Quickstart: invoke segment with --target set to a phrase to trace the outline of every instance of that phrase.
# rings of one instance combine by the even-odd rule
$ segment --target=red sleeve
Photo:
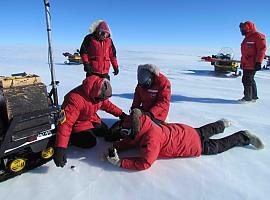
[[[124,139],[120,141],[114,143],[113,146],[115,148],[119,151],[121,151],[133,148],[136,146],[136,142],[133,140],[127,138],[125,139]]]
[[[118,64],[116,56],[116,50],[112,40],[111,39],[111,44],[110,53],[109,54],[112,65],[114,69],[117,69],[118,68]]]
[[[112,103],[107,99],[108,100],[103,101],[103,102],[100,109],[105,111],[117,117],[119,117],[122,113],[123,111],[118,107]]]
[[[80,50],[80,55],[82,59],[82,62],[85,63],[89,63],[88,54],[87,50],[88,48],[90,37],[88,34],[84,39],[81,45]]]
[[[56,147],[60,147],[67,148],[71,132],[72,132],[72,128],[74,124],[77,120],[79,116],[80,112],[80,107],[78,101],[76,101],[71,98],[62,104],[65,104],[64,109],[66,120],[61,124],[57,127],[56,142]]]
[[[140,157],[135,157],[123,158],[121,161],[121,167],[124,168],[132,170],[144,170],[150,168],[153,163],[158,157],[160,150],[160,144],[156,141],[152,139],[149,138],[149,136],[146,136],[140,143]]]
[[[165,115],[164,112],[168,112],[166,113],[166,117],[169,111],[170,104],[171,92],[171,85],[168,79],[161,88],[160,88],[157,96],[157,100],[154,106],[149,110],[153,115],[155,118],[159,118],[158,116],[162,114],[163,116]]]
[[[257,40],[256,43],[256,47],[257,53],[256,58],[256,62],[258,62],[262,63],[264,59],[267,47],[266,46],[266,39],[264,35],[260,35]]]
[[[141,99],[139,90],[140,90],[139,86],[137,84],[135,91],[133,101],[131,108],[133,109],[136,108],[140,108],[142,101]]]

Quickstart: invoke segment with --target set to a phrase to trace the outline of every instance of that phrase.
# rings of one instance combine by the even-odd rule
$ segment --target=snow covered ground
[[[199,56],[207,55],[216,53],[201,49],[151,49],[133,49],[123,48],[118,50],[118,55],[120,66],[120,73],[115,78],[111,73],[111,82],[113,89],[113,96],[110,100],[127,112],[131,104],[136,83],[136,72],[138,64],[151,63],[158,65],[161,71],[170,79],[172,86],[172,95],[169,116],[170,122],[177,122],[186,123],[195,127],[224,118],[230,119],[234,122],[232,126],[215,138],[222,137],[242,129],[248,129],[257,134],[265,143],[265,149],[258,151],[250,147],[240,148],[235,148],[221,154],[212,156],[202,156],[198,158],[186,158],[157,160],[149,170],[137,172],[120,169],[104,161],[102,157],[104,152],[110,144],[99,139],[97,147],[87,150],[72,147],[68,151],[68,164],[63,168],[57,168],[52,161],[36,169],[7,181],[0,183],[0,199],[56,199],[71,199],[75,200],[88,199],[150,199],[219,200],[231,200],[248,199],[265,200],[269,199],[270,177],[270,151],[269,147],[270,141],[270,71],[261,71],[256,74],[259,99],[256,103],[246,104],[238,104],[237,99],[241,98],[243,90],[240,77],[235,78],[228,75],[216,76],[210,63],[199,62]],[[0,75],[8,76],[13,73],[24,72],[40,75],[45,83],[50,84],[50,75],[47,63],[47,49],[36,47],[8,47],[0,46]],[[85,75],[82,70],[82,65],[63,65],[65,59],[61,54],[67,50],[72,51],[76,49],[60,49],[55,49],[56,76],[60,83],[58,89],[60,102],[62,102],[64,94],[81,83]],[[117,119],[107,113],[99,112],[101,117],[110,125]],[[135,155],[136,151],[130,151],[119,155]]]

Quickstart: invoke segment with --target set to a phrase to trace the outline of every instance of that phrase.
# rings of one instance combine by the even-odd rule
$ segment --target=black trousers
[[[94,124],[94,128],[80,132],[74,133],[71,134],[69,143],[72,145],[83,148],[90,148],[95,146],[97,142],[96,136],[97,137],[101,137],[105,136],[108,132],[108,128],[106,124],[103,122],[100,123],[102,124]]]
[[[253,99],[255,100],[258,99],[257,92],[257,88],[256,83],[254,78],[256,73],[256,71],[254,70],[243,70],[242,82],[244,87],[244,96],[245,100],[249,101]]]
[[[229,136],[219,139],[210,139],[210,137],[216,134],[221,133],[223,132],[225,128],[223,123],[222,121],[218,121],[213,123],[208,124],[196,129],[200,137],[202,146],[202,154],[205,155],[209,155],[221,153],[230,149],[236,146],[244,146],[249,144],[250,142],[248,137],[244,135],[242,131],[237,132]]]

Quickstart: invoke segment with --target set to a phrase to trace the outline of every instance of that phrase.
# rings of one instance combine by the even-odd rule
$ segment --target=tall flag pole
[[[50,7],[49,0],[44,0],[45,9],[46,21],[47,28],[48,44],[48,61],[51,74],[51,82],[52,88],[53,100],[53,104],[56,108],[57,107],[59,106],[58,101],[57,86],[57,82],[56,82],[54,66],[53,60],[53,56],[51,41],[51,23],[50,18],[51,20],[50,11]]]

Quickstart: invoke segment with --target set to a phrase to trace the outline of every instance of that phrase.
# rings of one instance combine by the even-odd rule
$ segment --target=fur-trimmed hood
[[[98,27],[102,25],[105,30],[109,32],[107,33],[109,33],[111,38],[112,34],[112,33],[110,28],[108,24],[103,20],[96,20],[96,21],[92,23],[89,29],[89,32],[92,34],[96,31]]]
[[[132,135],[136,137],[132,139],[138,140],[145,132],[150,129],[153,123],[152,121],[147,115],[143,114],[141,110],[137,108],[133,109],[130,116],[126,117],[122,124],[122,127],[125,128],[131,128],[133,133]]]
[[[143,68],[144,69],[145,69],[149,71],[157,76],[159,76],[160,71],[158,67],[159,66],[157,66],[153,64],[141,64],[143,65],[139,65],[137,71],[137,76]]]
[[[98,77],[98,76],[93,75],[88,77],[83,81],[82,87],[85,94],[85,95],[93,100],[98,97],[110,97],[112,93],[112,91],[110,83],[107,79]]]

